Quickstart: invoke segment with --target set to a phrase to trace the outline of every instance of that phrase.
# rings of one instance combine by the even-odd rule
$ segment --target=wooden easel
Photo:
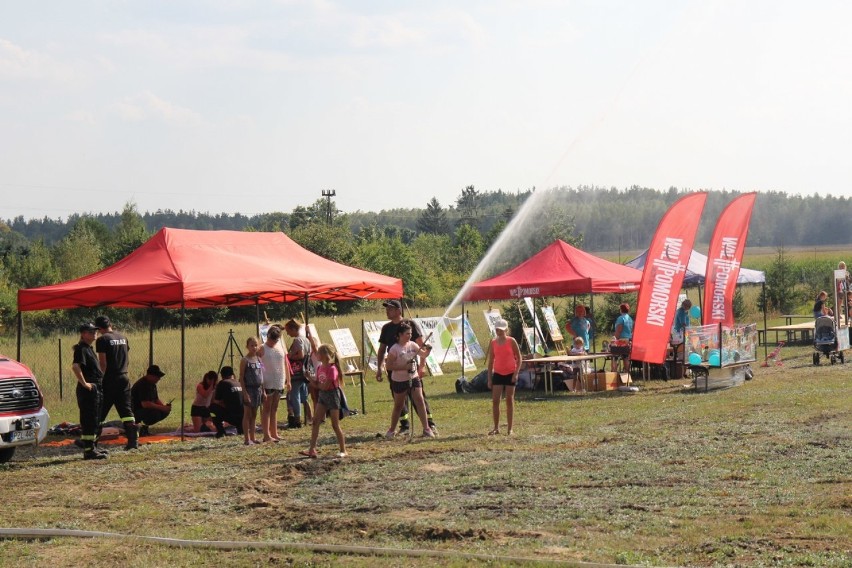
[[[360,350],[357,354],[353,354],[347,357],[340,357],[340,363],[344,377],[350,377],[353,387],[356,386],[355,376],[357,376],[361,382],[363,382],[364,372],[360,365],[361,359]],[[341,329],[336,320],[336,316],[332,316],[336,329]],[[352,337],[352,339],[357,351],[357,344]],[[340,351],[339,347],[335,345],[339,352]],[[331,339],[335,339],[333,335]]]
[[[546,317],[544,322],[548,323],[547,328],[551,340],[554,346],[554,350],[560,355],[567,355],[567,351],[563,343],[564,339],[558,327],[558,319],[556,330],[552,329]],[[546,304],[542,306],[542,313],[544,316],[544,312],[543,308],[548,307]],[[555,319],[556,310],[550,307],[553,313]]]

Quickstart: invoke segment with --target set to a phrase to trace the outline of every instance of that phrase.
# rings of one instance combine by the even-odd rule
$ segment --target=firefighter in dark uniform
[[[100,421],[101,407],[103,394],[102,387],[103,375],[99,366],[98,360],[92,347],[96,337],[97,327],[91,323],[85,323],[79,327],[80,341],[73,347],[73,359],[72,370],[78,381],[76,395],[80,413],[81,439],[84,450],[84,459],[88,460],[97,459],[107,459],[107,452],[97,449],[97,432]]]
[[[96,349],[101,369],[104,373],[103,386],[104,395],[100,421],[102,426],[111,408],[115,406],[121,420],[124,424],[125,434],[127,438],[126,450],[138,449],[138,431],[132,411],[131,386],[128,374],[129,352],[129,345],[126,337],[122,334],[113,330],[109,318],[102,315],[96,318],[95,325],[101,333],[96,342]]]

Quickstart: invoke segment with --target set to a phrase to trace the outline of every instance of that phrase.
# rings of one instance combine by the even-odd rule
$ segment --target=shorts
[[[613,357],[624,357],[629,358],[632,346],[632,341],[628,341],[625,343],[623,342],[619,344],[610,344],[610,352]]]
[[[324,405],[327,410],[339,410],[341,406],[340,390],[335,389],[330,391],[320,390],[318,394],[318,403]]]
[[[210,411],[208,407],[204,406],[192,405],[191,408],[191,417],[199,417],[206,418],[210,417]]]
[[[492,385],[501,386],[512,386],[516,385],[512,381],[514,374],[506,374],[492,373]]]
[[[264,389],[266,395],[271,396],[278,394],[276,395],[282,396],[284,393],[284,389]]]
[[[409,381],[391,381],[391,389],[393,393],[398,394],[403,394],[409,392]],[[410,381],[411,389],[423,389],[422,381],[420,378],[415,378]]]

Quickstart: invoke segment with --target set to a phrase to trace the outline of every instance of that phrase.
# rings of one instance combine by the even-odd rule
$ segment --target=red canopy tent
[[[193,308],[219,306],[253,305],[301,300],[344,300],[398,298],[403,296],[402,280],[351,267],[326,259],[303,248],[281,232],[200,231],[163,228],[135,251],[113,265],[88,276],[55,285],[18,290],[18,335],[17,358],[21,358],[22,312],[49,309],[107,306],[133,308]],[[181,413],[184,414],[185,372],[185,317],[182,317],[181,342]],[[149,348],[149,365],[153,360],[153,339]]]
[[[18,290],[18,311],[84,307],[138,307],[187,308],[293,301],[302,299],[335,300],[398,298],[403,295],[402,280],[343,265],[319,256],[303,248],[281,232],[198,231],[164,228],[136,250],[112,266],[82,278],[50,286]]]
[[[499,275],[472,285],[464,296],[464,301],[514,299],[601,293],[624,293],[638,290],[642,275],[641,271],[596,257],[558,239],[542,250],[517,266]]]
[[[515,267],[499,275],[472,285],[465,297],[466,301],[509,299],[518,299],[524,297],[542,297],[597,293],[624,293],[638,290],[642,275],[641,271],[596,257],[557,239],[541,251]]]

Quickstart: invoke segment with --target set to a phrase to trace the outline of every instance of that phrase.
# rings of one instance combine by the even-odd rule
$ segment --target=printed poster
[[[455,344],[456,349],[458,353],[463,353],[464,367],[465,370],[475,370],[476,366],[472,356],[469,350],[466,345],[462,345],[462,337],[454,337],[453,340]]]
[[[489,329],[490,335],[492,339],[496,337],[495,327],[494,327],[497,320],[502,319],[501,313],[499,309],[492,309],[490,310],[484,310],[483,312]]]
[[[527,346],[527,350],[532,354],[532,347],[534,343],[535,337],[535,332],[534,328],[530,327],[523,327],[523,331]],[[539,341],[535,343],[535,350],[537,354],[541,355],[545,354],[543,342]]]
[[[534,327],[536,331],[538,339],[536,343],[545,344],[545,340],[540,324],[539,320],[535,311],[533,298],[525,297],[523,299],[528,311],[532,317],[533,321]]]
[[[562,341],[563,337],[555,314],[552,306],[542,306],[541,310],[549,332],[550,337],[554,341]]]
[[[382,321],[363,321],[364,333],[364,352],[367,354],[366,361],[367,366],[375,372],[378,368],[377,361],[377,355],[379,347],[379,340],[381,332],[381,328],[389,321],[386,320]]]
[[[486,355],[475,334],[469,319],[465,317],[464,322],[464,332],[465,346],[473,358],[478,359],[484,359]]]
[[[340,329],[333,329],[329,330],[332,341],[341,359],[356,358],[360,358],[360,353],[358,349],[357,344],[351,332],[347,327]]]
[[[443,375],[443,372],[438,361],[437,355],[440,350],[439,339],[440,333],[436,331],[442,318],[438,317],[428,317],[426,318],[411,318],[419,325],[424,337],[424,344],[428,344],[432,346],[432,351],[426,359],[426,365],[431,375],[434,376]]]

